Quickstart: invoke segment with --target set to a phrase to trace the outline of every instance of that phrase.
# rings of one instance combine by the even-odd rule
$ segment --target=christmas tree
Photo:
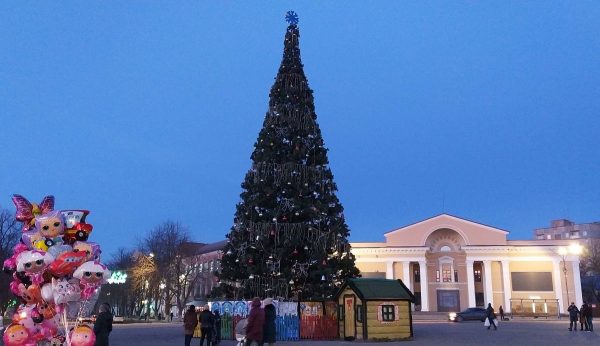
[[[327,152],[315,114],[313,95],[304,72],[300,56],[298,20],[296,14],[290,10],[285,17],[289,24],[285,37],[283,59],[270,94],[269,107],[251,157],[253,163],[242,184],[241,202],[237,205],[233,226],[227,237],[229,241],[224,250],[221,268],[217,275],[220,280],[220,295],[236,298],[249,298],[253,296],[295,299],[330,298],[346,278],[359,276],[348,241],[349,231],[344,219],[343,208],[336,195],[337,188],[328,164]]]

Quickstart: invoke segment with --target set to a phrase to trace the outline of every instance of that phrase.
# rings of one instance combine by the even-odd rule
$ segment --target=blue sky
[[[285,29],[284,12],[293,8],[300,16],[301,50],[306,73],[315,96],[317,114],[353,241],[381,241],[384,232],[445,212],[511,231],[510,239],[529,239],[534,228],[547,226],[552,219],[569,218],[577,222],[600,221],[600,10],[599,2],[371,1],[312,1],[300,2],[278,1],[143,1],[2,2],[0,11],[0,206],[12,209],[11,194],[18,193],[38,202],[45,194],[55,194],[58,209],[91,209],[89,220],[95,227],[92,237],[109,255],[120,246],[133,247],[140,236],[160,222],[171,218],[189,226],[195,240],[205,242],[222,241],[232,222],[241,182],[251,163],[250,155],[267,109],[268,94],[281,60]]]

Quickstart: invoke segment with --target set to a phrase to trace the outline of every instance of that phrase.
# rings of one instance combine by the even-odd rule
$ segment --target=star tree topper
[[[298,16],[294,11],[289,11],[286,13],[285,20],[291,25],[297,25],[299,21]]]

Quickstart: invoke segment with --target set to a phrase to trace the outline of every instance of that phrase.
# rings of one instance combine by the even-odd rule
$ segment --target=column
[[[512,293],[511,283],[510,279],[509,260],[502,260],[501,263],[502,267],[503,285],[504,299],[504,303],[503,310],[508,314],[511,310],[510,300]]]
[[[491,265],[491,261],[489,260],[485,260],[487,261],[483,261],[484,267],[485,283],[484,281],[485,302],[484,304],[487,308],[487,304],[490,303],[494,306],[493,297],[492,283],[491,272],[492,274]]]
[[[403,271],[403,276],[402,280],[403,282],[411,292],[413,291],[412,287],[411,278],[410,266],[410,262],[406,261],[404,261],[403,263],[402,261]]]
[[[475,307],[476,305],[475,295],[474,274],[474,270],[473,266],[474,262],[473,260],[466,260],[467,274],[467,281],[468,303],[468,307]]]
[[[559,311],[561,313],[565,313],[565,307],[563,299],[563,293],[562,288],[564,284],[563,282],[563,276],[561,268],[561,261],[557,259],[553,259],[553,276],[554,290],[556,294],[556,299],[558,299]]]
[[[421,311],[429,311],[428,297],[428,274],[427,265],[426,261],[419,261],[420,280],[421,292]]]
[[[394,262],[392,261],[388,261],[387,264],[386,275],[386,279],[394,279],[394,267],[393,269]]]
[[[575,297],[576,306],[580,307],[583,303],[582,295],[581,282],[579,267],[579,259],[577,258],[576,260],[572,261],[572,265],[573,281]]]

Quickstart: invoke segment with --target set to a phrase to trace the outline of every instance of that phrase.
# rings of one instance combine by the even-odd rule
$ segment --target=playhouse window
[[[340,304],[339,306],[338,304],[338,320],[343,320],[345,318],[344,315],[344,305]]]
[[[382,320],[385,321],[394,321],[395,319],[395,309],[394,305],[383,305],[381,306],[382,312]]]
[[[362,323],[363,321],[362,305],[356,305],[356,316],[357,322],[358,322]]]

